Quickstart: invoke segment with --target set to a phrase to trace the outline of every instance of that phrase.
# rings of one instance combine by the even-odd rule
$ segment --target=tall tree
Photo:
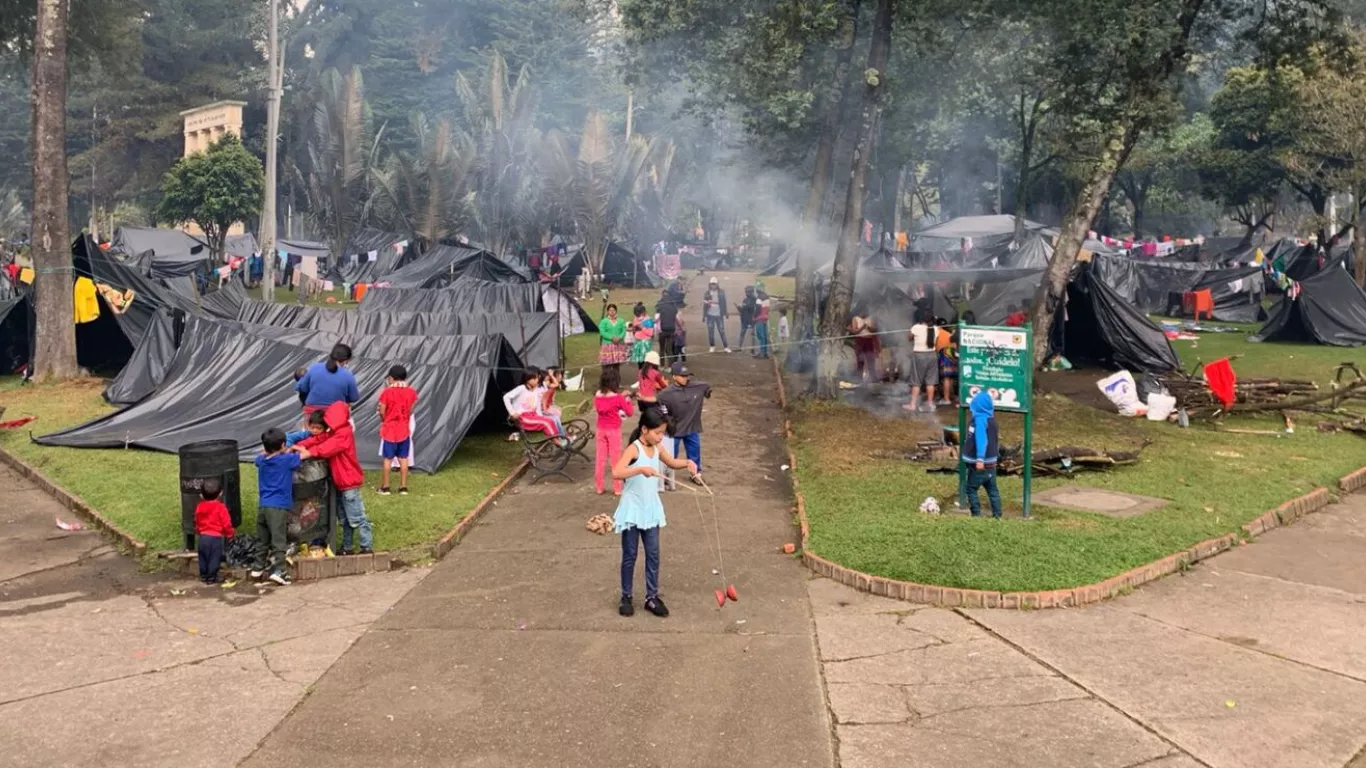
[[[66,155],[67,31],[69,0],[38,0],[33,48],[33,82],[32,99],[33,193],[32,252],[35,269],[36,321],[34,375],[39,380],[72,378],[78,374],[73,316],[72,257],[68,220],[68,181]]]
[[[478,235],[486,247],[499,254],[511,252],[514,242],[528,242],[540,233],[525,231],[537,183],[536,164],[540,137],[534,126],[534,112],[537,93],[532,87],[530,67],[522,67],[514,79],[510,79],[507,61],[496,52],[490,57],[478,84],[461,73],[456,74],[456,87],[468,141],[474,147],[476,160],[473,183]]]
[[[876,13],[863,80],[860,132],[852,160],[840,238],[830,281],[830,293],[822,319],[816,386],[816,397],[831,399],[839,396],[839,370],[845,325],[852,301],[855,274],[857,270],[868,166],[878,133],[884,93],[888,90],[887,78],[893,23],[893,0],[877,0]]]

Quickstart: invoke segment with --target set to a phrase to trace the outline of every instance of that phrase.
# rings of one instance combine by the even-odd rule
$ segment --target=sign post
[[[1031,328],[960,326],[959,359],[959,434],[960,450],[959,473],[959,506],[966,505],[967,466],[961,459],[962,448],[967,438],[967,423],[970,401],[979,393],[987,391],[997,411],[1017,412],[1024,414],[1023,463],[1023,514],[1027,519],[1031,513],[1032,451],[1032,399],[1033,349]]]

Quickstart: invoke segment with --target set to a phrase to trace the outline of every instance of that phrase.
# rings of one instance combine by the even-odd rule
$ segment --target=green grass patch
[[[7,420],[30,415],[39,417],[24,430],[0,431],[0,444],[97,509],[154,551],[181,548],[177,456],[142,450],[97,450],[45,447],[29,442],[28,431],[41,435],[84,422],[115,410],[102,400],[103,380],[89,379],[55,385],[18,385],[17,378],[0,378],[0,405],[5,406]],[[414,473],[410,478],[411,495],[382,497],[374,493],[379,473],[368,472],[363,498],[375,529],[376,545],[413,561],[427,556],[427,547],[466,515],[514,466],[520,455],[520,444],[507,442],[505,432],[467,436],[446,466],[433,475]],[[243,530],[254,534],[257,502],[255,467],[244,463],[241,467],[243,494]]]
[[[810,548],[822,556],[858,570],[890,578],[964,588],[1010,591],[1057,589],[1093,583],[1176,552],[1198,542],[1232,532],[1269,509],[1320,486],[1334,487],[1338,478],[1364,465],[1361,438],[1350,434],[1321,434],[1306,416],[1294,434],[1275,436],[1228,433],[1204,422],[1183,430],[1171,424],[1129,419],[1074,402],[1057,394],[1036,398],[1035,448],[1077,445],[1108,450],[1132,449],[1147,442],[1139,465],[1085,474],[1073,479],[1037,479],[1035,492],[1069,483],[1165,498],[1168,506],[1129,520],[1034,505],[1035,521],[976,519],[952,515],[928,516],[917,511],[922,499],[931,495],[950,508],[958,490],[955,476],[926,474],[927,465],[899,457],[935,432],[932,424],[903,418],[883,418],[844,404],[797,403],[793,416],[798,472],[811,528]],[[1175,343],[1185,363],[1243,354],[1233,365],[1241,375],[1310,378],[1326,385],[1336,364],[1360,356],[1355,350],[1275,344],[1250,344],[1242,334],[1205,334],[1193,350],[1188,342]],[[1275,432],[1284,428],[1279,418],[1244,416],[1226,422],[1227,427]],[[1000,479],[1007,512],[1021,509],[1023,487],[1019,478]],[[1003,413],[1000,418],[1003,443],[1019,442],[1023,418]]]

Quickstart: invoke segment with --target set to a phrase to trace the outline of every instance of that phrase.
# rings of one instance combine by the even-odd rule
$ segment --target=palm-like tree
[[[0,196],[0,238],[5,238],[27,231],[29,226],[29,214],[17,191],[12,189]]]
[[[594,273],[600,273],[609,242],[625,238],[630,220],[635,211],[637,187],[652,151],[652,143],[637,135],[621,145],[614,140],[601,113],[593,112],[587,116],[576,151],[567,137],[555,131],[547,139],[543,155],[546,185],[543,202],[555,211],[560,220],[572,224],[584,242],[585,254]]]
[[[411,232],[434,242],[464,232],[474,215],[474,193],[471,189],[475,160],[474,148],[468,136],[454,131],[449,121],[441,120],[433,124],[421,112],[412,116],[412,129],[417,145],[412,152],[397,152],[387,158],[383,170],[376,175],[376,183],[384,191],[376,210],[382,226],[393,231]]]
[[[531,241],[540,233],[529,230],[528,223],[535,220],[534,211],[538,188],[537,151],[542,139],[534,127],[534,94],[528,68],[522,67],[515,80],[509,81],[506,61],[496,51],[491,57],[482,82],[476,85],[459,72],[456,76],[457,93],[462,106],[466,140],[473,149],[475,159],[471,183],[477,232],[485,246],[497,254],[506,254],[518,240]]]
[[[376,177],[380,164],[383,127],[374,132],[369,107],[364,98],[364,86],[360,71],[358,67],[344,77],[334,69],[323,73],[307,154],[308,166],[306,170],[296,169],[308,198],[311,222],[316,231],[328,238],[334,254],[340,254],[350,233],[371,219],[382,188]]]

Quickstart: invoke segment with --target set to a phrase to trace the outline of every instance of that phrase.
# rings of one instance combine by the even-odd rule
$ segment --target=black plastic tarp
[[[1154,314],[1181,314],[1181,294],[1197,290],[1209,289],[1215,302],[1214,319],[1226,322],[1257,322],[1261,317],[1261,303],[1264,284],[1260,269],[1255,267],[1238,267],[1224,268],[1212,263],[1142,260],[1119,256],[1096,256],[1093,261],[1094,275],[1143,312]]]
[[[789,277],[795,275],[799,253],[798,249],[793,245],[786,249],[759,273],[760,276],[774,276]]]
[[[142,337],[138,340],[132,354],[117,376],[109,382],[103,393],[106,400],[115,405],[131,405],[151,394],[164,379],[168,368],[176,353],[177,343],[175,328],[175,314],[169,310],[160,310],[155,314]]]
[[[325,243],[315,241],[288,239],[282,239],[277,242],[276,250],[286,254],[325,260],[329,258],[330,254],[329,246]]]
[[[340,253],[331,258],[328,275],[333,281],[353,284],[378,282],[407,264],[418,259],[419,255],[410,237],[371,228],[362,228],[352,235]],[[372,251],[377,256],[374,261],[368,260]],[[401,244],[406,242],[408,246],[400,248]]]
[[[25,293],[9,299],[0,300],[0,374],[9,374],[19,371],[29,362],[33,328],[32,306],[29,293]]]
[[[228,235],[225,239],[225,255],[246,259],[254,255],[260,250],[255,236],[249,233],[238,235]]]
[[[1124,369],[1133,372],[1166,372],[1180,368],[1179,360],[1162,330],[1106,283],[1094,276],[1092,264],[1082,263],[1069,283],[1066,301],[1058,307],[1055,325],[1062,329],[1053,339],[1052,348],[1074,363],[1088,363],[1114,370]]]
[[[1272,310],[1271,317],[1254,339],[1260,341],[1314,343],[1337,346],[1360,346],[1366,343],[1366,294],[1356,285],[1348,271],[1335,264],[1300,282],[1298,297],[1285,296]]]
[[[110,251],[124,254],[139,272],[155,278],[173,278],[209,272],[212,268],[210,249],[204,241],[180,230],[127,227],[116,228],[110,247]]]
[[[1015,238],[1016,220],[1012,214],[998,215],[968,216],[951,219],[916,233],[910,240],[910,251],[921,253],[937,253],[960,249],[963,238],[971,238],[974,250],[978,248],[989,248],[1007,243]],[[1057,233],[1040,223],[1025,220],[1024,232],[1043,232],[1051,236]]]
[[[513,284],[493,283],[468,277],[461,277],[452,282],[449,287],[441,289],[429,289],[377,287],[368,290],[358,308],[360,312],[381,311],[415,311],[451,315],[485,313],[519,313],[540,312],[548,310],[544,296],[546,290],[559,290],[536,284]],[[586,330],[596,330],[596,323],[573,298],[564,297],[582,321]]]
[[[983,286],[980,291],[969,300],[969,307],[975,317],[977,325],[1003,325],[1009,314],[1031,304],[1036,297],[1042,281],[1042,270],[1029,276],[1009,281],[999,282]]]
[[[404,288],[439,288],[447,286],[458,277],[467,276],[484,281],[515,284],[533,282],[529,275],[485,250],[461,246],[437,245],[431,247],[417,259],[388,275],[384,279],[391,287]]]
[[[237,440],[242,462],[251,461],[260,448],[259,435],[270,426],[285,428],[298,423],[301,408],[294,388],[293,371],[318,361],[325,353],[319,349],[287,344],[247,334],[229,324],[198,321],[194,329],[188,329],[162,384],[155,393],[135,405],[84,425],[36,438],[40,444],[82,448],[120,448],[131,446],[173,453],[187,443],[217,439]],[[521,366],[502,337],[466,337],[440,365],[416,364],[409,367],[409,382],[421,394],[414,415],[415,469],[431,473],[447,462],[467,432],[487,410],[490,421],[500,420],[502,386],[510,385],[499,372]],[[351,363],[362,397],[352,410],[359,457],[363,467],[378,468],[379,422],[375,404],[392,362],[382,349],[374,360],[357,356]]]
[[[328,331],[341,334],[407,336],[500,334],[507,339],[520,359],[529,365],[542,368],[559,365],[559,321],[554,313],[484,313],[449,315],[421,312],[400,312],[388,311],[362,312],[313,306],[270,304],[254,300],[247,300],[237,318],[243,322],[260,325]]]
[[[662,287],[663,281],[653,270],[648,261],[638,258],[634,252],[613,241],[608,246],[602,267],[601,282],[612,286],[643,289]],[[560,285],[569,285],[582,274],[585,262],[585,250],[581,244],[569,246],[556,279]]]

